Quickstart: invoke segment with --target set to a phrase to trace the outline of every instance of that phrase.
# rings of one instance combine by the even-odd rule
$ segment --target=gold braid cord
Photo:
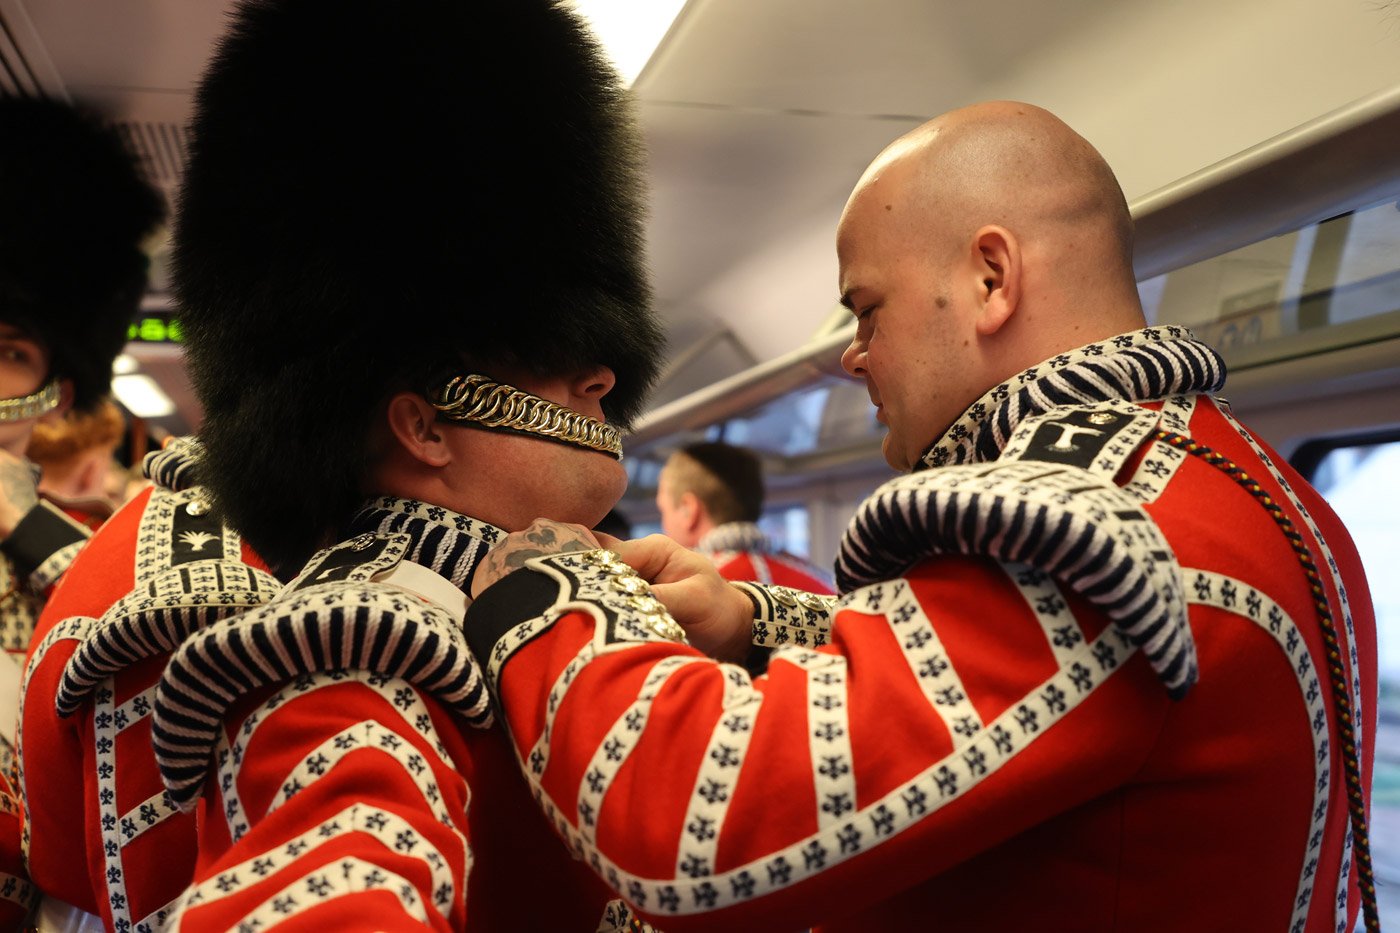
[[[621,435],[617,428],[547,400],[477,374],[455,377],[429,393],[428,400],[446,420],[482,426],[489,429],[519,432],[622,458]]]
[[[61,396],[59,383],[55,380],[48,383],[36,392],[29,395],[15,398],[0,399],[0,422],[11,422],[24,420],[40,416],[53,410],[60,404]]]

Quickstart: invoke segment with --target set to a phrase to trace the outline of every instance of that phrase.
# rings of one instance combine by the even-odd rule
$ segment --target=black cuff
[[[27,579],[51,558],[76,544],[81,545],[90,536],[89,532],[48,503],[41,501],[27,512],[7,538],[0,542],[0,552],[9,557],[16,567],[18,577]]]

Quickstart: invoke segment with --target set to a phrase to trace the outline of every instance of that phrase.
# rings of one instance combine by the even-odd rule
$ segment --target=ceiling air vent
[[[177,124],[150,122],[118,122],[113,124],[130,149],[137,157],[151,182],[163,186],[173,186],[178,182],[184,170],[188,149],[188,129]]]
[[[24,53],[2,10],[0,10],[0,96],[14,96],[31,97],[40,96],[43,85]]]

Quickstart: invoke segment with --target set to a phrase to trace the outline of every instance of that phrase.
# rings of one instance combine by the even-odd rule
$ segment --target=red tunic
[[[25,652],[32,646],[38,616],[47,598],[92,533],[50,502],[41,501],[29,510],[0,546],[0,640],[5,656],[0,661],[5,667],[0,683],[8,693],[7,715],[15,712],[12,705],[19,696]],[[23,868],[22,820],[18,786],[17,721],[0,722],[0,930],[19,929],[37,895]]]
[[[730,581],[748,581],[781,586],[822,594],[833,593],[830,582],[820,570],[795,555],[776,550],[756,526],[748,523],[729,523],[720,526],[698,543],[697,549],[712,560],[721,576]],[[730,530],[738,530],[742,534],[730,534]]]
[[[200,796],[199,854],[194,883],[177,917],[183,930],[287,929],[596,930],[614,894],[564,848],[532,800],[507,738],[490,724],[486,693],[448,604],[465,602],[460,589],[499,530],[426,503],[387,498],[355,520],[361,535],[317,556],[275,603],[190,639],[172,659],[157,697],[156,736],[168,783],[180,797]],[[239,680],[230,702],[217,685],[224,674]]]
[[[778,649],[766,676],[754,679],[657,636],[656,611],[616,563],[579,554],[539,560],[483,593],[468,617],[468,636],[497,688],[511,735],[545,809],[564,835],[642,913],[664,930],[967,929],[1041,930],[1350,929],[1357,912],[1338,713],[1332,698],[1318,613],[1296,552],[1262,504],[1221,470],[1152,436],[1155,427],[1192,436],[1244,467],[1291,520],[1323,569],[1321,584],[1342,644],[1341,681],[1358,715],[1363,787],[1369,788],[1376,685],[1374,621],[1360,562],[1345,531],[1321,498],[1202,391],[1216,384],[1207,350],[1152,351],[1164,332],[1144,332],[1117,346],[1131,357],[1115,368],[1099,364],[1102,346],[1066,358],[1094,380],[1025,376],[969,411],[986,430],[953,430],[929,455],[971,461],[1028,456],[1024,464],[940,468],[893,481],[875,495],[852,525],[838,567],[858,583],[840,598],[827,647]],[[1080,409],[1033,403],[1014,389],[1036,379],[1041,398],[1092,393],[1123,379],[1112,397],[1167,403]],[[1138,426],[1106,440],[1075,468],[1029,462],[1028,447],[1050,456],[1117,419]],[[1145,627],[1123,607],[1143,599],[1169,607],[1178,591],[1186,603],[1163,628]],[[975,555],[1035,552],[1036,562],[1078,567],[1061,582],[1024,564]],[[1150,542],[1125,563],[1096,563],[1099,544]],[[960,540],[968,557],[919,551],[922,540]],[[784,632],[822,626],[815,610],[781,619]],[[1031,521],[1036,500],[1070,510]],[[1192,641],[1199,679],[1179,702],[1169,698],[1191,684]]]
[[[137,653],[147,655],[95,678],[74,714],[62,718],[56,709],[66,670],[79,652],[102,647],[96,639],[141,614],[138,605],[122,597],[160,597],[159,611],[173,619],[182,606],[216,614],[237,610],[275,593],[280,585],[234,533],[221,527],[205,512],[198,488],[177,492],[153,486],[141,492],[100,528],[59,584],[40,618],[27,666],[21,714],[21,740],[28,862],[35,883],[48,895],[87,913],[99,914],[108,930],[151,930],[192,877],[195,854],[194,815],[177,812],[166,796],[151,748],[150,719],[154,690],[170,648],[142,642]],[[232,593],[251,580],[263,593]]]
[[[22,862],[20,841],[22,824],[20,799],[7,777],[0,773],[0,840],[6,840],[0,848],[0,931],[20,930],[37,895]]]

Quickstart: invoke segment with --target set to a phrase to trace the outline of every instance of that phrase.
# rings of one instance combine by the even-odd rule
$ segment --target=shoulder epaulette
[[[269,601],[282,587],[271,574],[241,561],[243,543],[236,533],[222,525],[210,512],[200,487],[188,487],[178,491],[156,486],[142,509],[136,532],[136,553],[132,589],[105,610],[100,619],[76,617],[83,625],[62,627],[80,642],[67,662],[55,701],[59,716],[71,716],[103,679],[149,656],[174,650],[182,640],[201,627]]]
[[[177,804],[187,808],[198,798],[225,713],[239,698],[255,690],[319,672],[358,670],[398,678],[427,691],[474,726],[488,727],[492,720],[487,693],[456,616],[442,606],[419,595],[414,585],[381,577],[397,568],[412,540],[407,534],[364,535],[316,554],[307,568],[275,600],[243,615],[215,623],[186,640],[172,656],[156,693],[152,740],[166,785]]]
[[[1165,537],[1139,503],[1103,476],[1077,466],[1022,460],[937,468],[897,478],[881,487],[856,513],[843,540],[836,564],[840,592],[895,577],[926,558],[940,554],[978,555],[1027,564],[1062,581],[1104,612],[1128,641],[1142,649],[1173,698],[1181,698],[1197,678],[1195,648],[1188,622],[1181,569]]]
[[[75,712],[102,680],[147,657],[173,651],[191,634],[223,618],[247,611],[272,599],[283,586],[270,574],[235,560],[201,560],[172,567],[158,574],[112,605],[102,617],[89,625],[88,632],[65,666],[55,703],[57,714],[63,718]]]
[[[198,464],[203,452],[203,446],[193,437],[171,438],[163,449],[146,454],[142,466],[145,477],[161,488],[176,491],[187,489],[199,483]]]

